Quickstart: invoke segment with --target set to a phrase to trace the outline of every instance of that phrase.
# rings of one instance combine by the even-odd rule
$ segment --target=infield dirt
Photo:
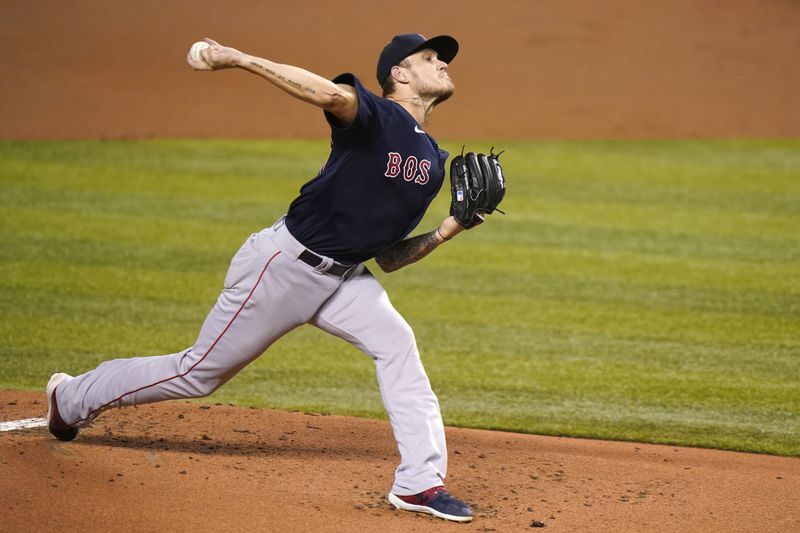
[[[534,521],[543,522],[548,531],[577,532],[788,532],[800,530],[800,459],[663,446],[547,437],[465,429],[446,428],[450,457],[448,488],[472,503],[477,519],[465,525],[392,509],[386,498],[398,457],[389,422],[315,414],[182,402],[168,403],[107,411],[72,442],[56,441],[44,428],[0,433],[0,451],[3,531],[358,531],[362,532],[439,531],[528,531]],[[0,421],[45,416],[45,394],[4,390],[0,392]]]
[[[430,131],[439,138],[580,138],[793,137],[800,135],[800,68],[800,4],[793,0],[671,0],[667,2],[624,0],[597,2],[590,0],[465,0],[374,2],[372,10],[353,0],[333,3],[314,0],[301,2],[144,0],[129,2],[5,0],[0,21],[0,139],[150,138],[155,137],[326,137],[329,132],[319,111],[290,100],[258,78],[239,72],[197,73],[183,59],[192,42],[207,36],[256,55],[301,66],[328,78],[350,70],[376,92],[375,67],[380,50],[393,34],[418,31],[429,36],[450,32],[460,40],[461,51],[449,69],[458,88],[455,97],[435,112]]]

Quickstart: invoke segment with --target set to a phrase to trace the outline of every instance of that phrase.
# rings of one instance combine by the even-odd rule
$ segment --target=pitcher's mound
[[[800,459],[629,443],[582,440],[452,428],[447,429],[450,465],[446,484],[451,493],[473,504],[475,521],[461,525],[393,509],[386,499],[399,458],[388,422],[324,415],[183,402],[166,403],[106,412],[72,442],[57,442],[43,427],[0,432],[0,521],[5,531],[281,531],[354,531],[358,532],[427,531],[525,531],[544,526],[549,531],[660,531],[768,531],[800,531]],[[46,404],[43,393],[0,390],[0,422],[46,416]]]

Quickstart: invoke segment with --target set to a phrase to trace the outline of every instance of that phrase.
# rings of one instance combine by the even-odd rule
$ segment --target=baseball
[[[208,43],[202,41],[198,41],[193,44],[190,49],[190,54],[191,58],[197,62],[203,63],[204,61],[200,54],[201,51],[209,47]]]

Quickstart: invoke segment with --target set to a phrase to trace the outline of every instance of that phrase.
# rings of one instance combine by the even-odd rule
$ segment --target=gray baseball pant
[[[362,264],[341,278],[320,271],[331,261],[328,257],[315,269],[297,258],[305,249],[287,230],[282,218],[271,227],[249,237],[231,261],[220,296],[204,322],[194,346],[177,354],[112,360],[102,363],[96,369],[61,383],[57,391],[58,411],[67,424],[85,426],[105,409],[172,399],[202,397],[212,393],[265,351],[277,339],[302,324],[309,323],[345,340],[362,350],[374,360],[380,392],[398,445],[401,461],[396,471],[392,492],[399,495],[415,494],[444,482],[447,465],[445,436],[438,402],[421,362],[412,329],[391,304],[382,286]]]

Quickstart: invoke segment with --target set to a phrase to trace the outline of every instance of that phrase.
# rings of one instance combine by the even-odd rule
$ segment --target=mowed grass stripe
[[[494,215],[485,226],[460,236],[419,264],[387,276],[370,265],[413,328],[447,423],[529,432],[661,442],[800,455],[800,141],[503,142],[510,190],[503,206],[508,216]],[[244,239],[282,214],[304,181],[315,174],[328,155],[326,141],[149,141],[141,142],[0,142],[0,341],[2,386],[40,389],[51,371],[83,372],[112,357],[171,353],[189,346],[219,291],[229,259]],[[292,332],[212,397],[213,401],[384,417],[370,360],[354,348],[310,327]],[[419,229],[434,227],[448,209],[446,186]],[[491,142],[468,141],[468,149],[487,150]],[[460,151],[461,141],[442,143],[452,153]]]

